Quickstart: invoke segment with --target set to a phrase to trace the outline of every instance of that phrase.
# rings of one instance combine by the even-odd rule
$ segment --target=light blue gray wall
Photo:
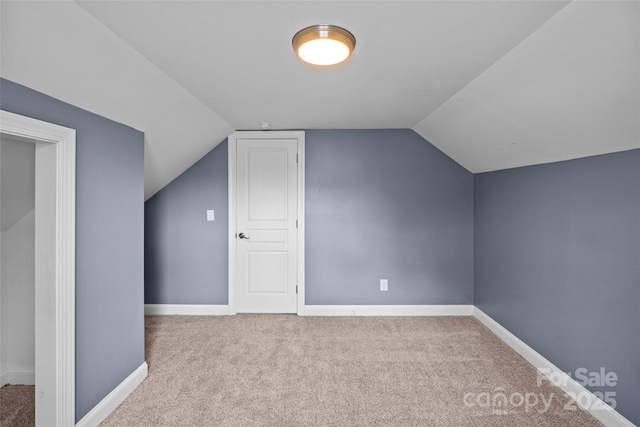
[[[150,304],[227,304],[228,298],[228,175],[227,141],[224,141],[195,164],[145,203],[145,303]],[[206,210],[214,210],[215,222],[206,222]]]
[[[306,132],[306,301],[308,305],[390,304],[471,304],[473,300],[473,175],[452,160],[411,130],[315,130]],[[389,292],[380,292],[378,281],[382,278],[389,279]]]
[[[0,79],[0,109],[75,129],[77,133],[76,212],[76,420],[79,420],[130,374],[144,362],[143,283],[143,235],[144,231],[143,204],[144,135],[136,130],[80,109],[4,79]]]
[[[602,367],[618,374],[619,384],[615,387],[588,387],[595,391],[615,391],[619,411],[636,424],[640,424],[640,239],[640,150],[624,152],[570,161],[475,175],[475,305],[485,312],[561,369],[574,374],[576,369],[583,368],[596,372]]]
[[[306,304],[472,304],[473,297],[473,176],[411,130],[306,131]],[[228,269],[227,168],[227,144],[222,143],[182,175],[146,202],[146,303],[183,304],[227,304]],[[379,278],[389,279],[389,292],[379,292]],[[206,209],[215,209],[216,222],[205,222]]]

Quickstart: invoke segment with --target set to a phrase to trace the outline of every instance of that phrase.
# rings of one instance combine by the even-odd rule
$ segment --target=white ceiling
[[[0,192],[1,196],[0,209],[0,229],[3,233],[12,227],[35,208],[35,145],[34,141],[10,135],[0,134]]]
[[[150,197],[236,129],[257,129],[260,121],[272,121],[274,129],[345,128],[412,128],[472,172],[482,172],[630,149],[640,147],[640,10],[638,0],[626,1],[320,1],[153,1],[2,2],[2,57],[1,76],[146,132],[145,194]],[[295,58],[290,42],[293,35],[302,27],[326,22],[346,27],[358,38],[353,58],[341,66],[325,70],[306,66]]]

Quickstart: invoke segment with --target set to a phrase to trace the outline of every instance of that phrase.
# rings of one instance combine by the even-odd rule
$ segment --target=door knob
[[[250,238],[243,233],[239,233],[238,236],[241,239],[247,239],[247,240]]]

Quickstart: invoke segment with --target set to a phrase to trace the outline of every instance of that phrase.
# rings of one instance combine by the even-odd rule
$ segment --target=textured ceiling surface
[[[640,147],[640,10],[638,1],[274,1],[152,1],[2,2],[2,76],[146,132],[145,194],[150,197],[236,129],[258,129],[260,121],[272,121],[274,129],[353,128],[412,128],[471,172],[482,172],[617,151]],[[300,28],[317,23],[340,24],[357,37],[357,48],[348,63],[327,69],[311,68],[295,58],[290,39]]]

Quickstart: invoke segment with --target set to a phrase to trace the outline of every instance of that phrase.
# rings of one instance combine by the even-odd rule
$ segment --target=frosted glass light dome
[[[355,37],[348,31],[340,27],[322,24],[305,28],[300,31],[293,37],[292,44],[297,55],[304,61],[313,65],[326,66],[338,64],[349,58],[355,46]]]

